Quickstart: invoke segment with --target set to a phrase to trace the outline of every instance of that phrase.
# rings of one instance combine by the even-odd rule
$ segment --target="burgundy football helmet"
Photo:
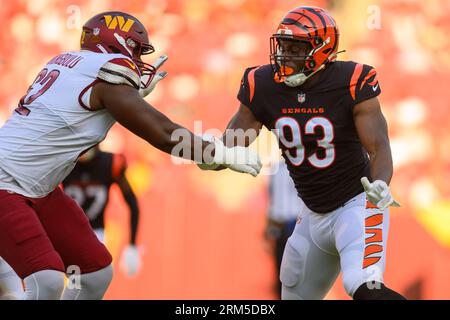
[[[96,15],[90,19],[83,25],[80,43],[81,49],[87,50],[100,53],[120,53],[131,58],[135,63],[139,69],[145,81],[141,85],[144,89],[149,85],[156,71],[152,65],[142,62],[141,55],[151,54],[155,51],[153,46],[149,40],[147,32],[143,24],[136,18],[126,13],[118,11],[102,12]]]

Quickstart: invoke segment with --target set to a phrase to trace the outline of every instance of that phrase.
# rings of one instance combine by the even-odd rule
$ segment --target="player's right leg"
[[[102,299],[112,279],[112,258],[104,244],[100,242],[90,225],[86,215],[73,199],[64,193],[61,189],[57,188],[46,197],[45,201],[39,201],[35,206],[41,222],[53,245],[61,257],[68,272],[69,283],[66,287],[62,296],[62,300],[93,300]]]
[[[405,299],[400,294],[390,289],[384,285],[383,275],[385,270],[387,237],[389,226],[389,209],[382,211],[366,202],[366,197],[363,192],[338,210],[338,218],[334,226],[336,243],[336,247],[340,254],[344,288],[348,294],[356,300],[396,300]]]
[[[326,295],[335,281],[340,270],[339,263],[339,256],[335,253],[325,251],[317,245],[312,236],[311,229],[311,217],[306,208],[302,214],[301,221],[296,227],[292,235],[286,244],[281,267],[280,278],[282,285],[282,300],[314,300],[323,299]]]
[[[32,300],[41,299],[59,299],[64,287],[64,266],[61,258],[55,250],[40,222],[35,211],[31,208],[29,199],[20,195],[14,193],[10,193],[4,190],[0,190],[0,255],[14,270],[25,283],[25,293],[23,298]]]

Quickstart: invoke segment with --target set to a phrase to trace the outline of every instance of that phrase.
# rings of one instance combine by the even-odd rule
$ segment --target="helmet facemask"
[[[152,54],[155,51],[153,45],[150,43],[145,43],[131,37],[129,37],[125,40],[120,36],[116,34],[116,38],[121,45],[128,51],[129,55],[135,63],[139,69],[141,76],[141,88],[145,89],[149,86],[156,72],[155,67],[149,64],[144,62],[141,57],[144,55]]]
[[[311,73],[314,66],[314,60],[312,55],[313,49],[309,40],[282,36],[277,34],[271,37],[270,42],[270,49],[271,51],[270,58],[272,69],[279,79],[301,73],[307,75]]]
[[[132,60],[135,62],[141,73],[141,88],[143,89],[147,88],[150,84],[156,72],[156,68],[152,65],[144,62],[141,57],[144,55],[152,54],[155,50],[153,46],[149,43],[138,43],[138,45],[134,47],[132,56]],[[134,41],[133,39],[130,40]]]
[[[333,58],[337,53],[330,55],[328,59],[319,65],[314,57],[319,51],[327,54],[332,51],[331,47],[324,50],[324,47],[328,45],[330,41],[329,36],[325,41],[318,37],[309,37],[307,38],[297,37],[284,33],[276,33],[270,39],[270,47],[271,51],[270,58],[271,65],[274,72],[279,81],[283,81],[287,85],[293,87],[301,85],[312,76],[316,73],[325,68],[325,64]]]

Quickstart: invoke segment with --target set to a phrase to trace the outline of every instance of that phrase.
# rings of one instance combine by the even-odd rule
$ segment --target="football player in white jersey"
[[[203,151],[212,150],[208,156],[204,151],[200,162],[221,164],[235,171],[258,175],[261,165],[257,153],[244,147],[227,148],[223,144],[205,141],[173,122],[146,102],[143,97],[149,94],[157,81],[164,77],[164,73],[158,73],[155,67],[143,62],[140,56],[154,52],[144,26],[134,17],[122,12],[105,12],[92,17],[83,27],[81,39],[81,51],[63,53],[50,60],[39,73],[13,114],[0,130],[0,255],[24,281],[25,287],[24,299],[101,299],[109,285],[112,278],[111,255],[95,235],[85,215],[77,204],[58,187],[74,166],[79,156],[104,139],[108,131],[116,121],[160,150],[170,153],[175,145],[191,152],[184,152],[181,156],[194,160],[194,145],[200,145]],[[172,140],[172,134],[177,129],[186,130],[189,139]],[[64,289],[64,273],[71,274],[69,285]]]

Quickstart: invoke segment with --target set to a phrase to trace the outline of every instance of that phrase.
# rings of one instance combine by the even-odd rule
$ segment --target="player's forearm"
[[[374,151],[369,154],[370,158],[370,162],[371,176],[373,181],[380,180],[384,181],[389,184],[393,174],[393,168],[392,157],[390,148],[389,143],[385,143]]]
[[[247,106],[241,105],[238,111],[232,118],[228,124],[226,129],[222,137],[222,140],[227,147],[242,146],[247,147],[256,139],[260,132],[262,127],[262,123],[256,120],[254,116]]]
[[[158,149],[166,153],[189,160],[200,161],[212,161],[212,157],[214,156],[214,147],[208,142],[204,141],[187,129],[173,122],[162,114],[160,114],[156,117],[150,113],[148,121],[145,121],[145,125],[137,128],[135,126],[132,131]],[[207,147],[210,152],[204,152]]]

